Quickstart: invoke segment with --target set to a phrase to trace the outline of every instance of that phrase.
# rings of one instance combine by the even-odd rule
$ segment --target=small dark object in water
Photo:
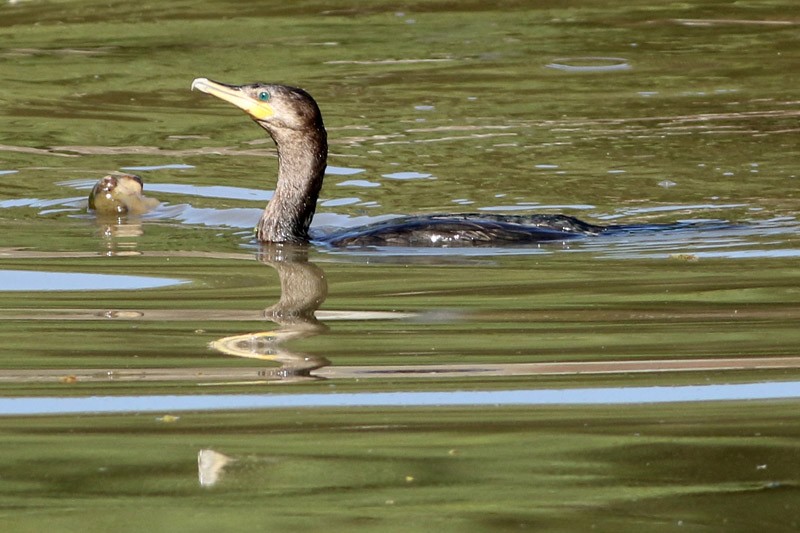
[[[274,194],[263,213],[256,229],[256,237],[263,242],[305,243],[309,241],[309,230],[324,177],[328,152],[327,135],[318,105],[308,93],[301,89],[282,85],[259,83],[238,86],[225,84],[198,77],[192,83],[191,87],[224,100],[242,109],[271,136],[277,146],[279,161],[278,179]],[[479,246],[525,244],[549,241],[558,241],[605,232],[606,227],[588,224],[570,216],[560,215],[502,216],[477,214],[459,214],[404,217],[330,234],[315,236],[314,240],[333,246]]]
[[[132,174],[115,173],[104,176],[94,186],[88,198],[88,208],[99,215],[112,215],[116,216],[128,214],[135,215],[144,214],[159,205],[159,201],[143,195],[143,183],[140,177]]]

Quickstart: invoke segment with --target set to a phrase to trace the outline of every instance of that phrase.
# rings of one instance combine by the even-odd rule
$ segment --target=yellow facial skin
[[[255,119],[260,120],[265,120],[275,114],[273,107],[267,102],[258,100],[255,96],[247,93],[241,89],[229,86],[204,78],[198,78],[192,81],[191,90],[196,89],[200,91],[214,96],[230,103],[243,110],[249,115]]]

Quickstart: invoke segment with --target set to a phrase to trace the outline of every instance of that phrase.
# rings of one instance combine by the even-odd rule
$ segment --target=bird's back
[[[406,246],[419,247],[442,246],[456,247],[512,245],[563,240],[602,233],[606,227],[589,224],[571,216],[542,214],[523,216],[514,216],[479,214],[455,214],[406,217],[398,218],[356,228],[339,233],[320,236],[318,240],[332,246]]]

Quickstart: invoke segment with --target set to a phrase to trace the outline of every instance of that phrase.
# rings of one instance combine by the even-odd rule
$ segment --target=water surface
[[[0,495],[2,521],[10,531],[140,531],[145,513],[151,530],[431,531],[579,530],[794,531],[800,522],[797,399],[799,328],[797,121],[798,24],[794,2],[664,4],[647,0],[560,5],[425,2],[355,6],[334,0],[293,3],[169,2],[116,3],[76,0],[67,4],[32,1],[0,3],[0,270],[37,275],[37,286],[13,285],[0,292],[0,396],[28,406],[40,397],[54,412],[0,417],[3,444]],[[348,227],[415,212],[566,213],[597,224],[668,224],[672,229],[503,249],[371,249],[359,250],[259,248],[251,231],[272,191],[278,161],[271,141],[238,111],[188,89],[198,75],[229,82],[276,81],[303,86],[318,99],[328,128],[331,156],[315,223],[319,230]],[[138,173],[161,206],[140,218],[98,221],[85,212],[85,197],[94,181],[115,169]],[[561,405],[489,403],[443,406],[436,395],[491,398],[504,392],[562,397]],[[677,403],[624,401],[630,391],[736,390],[725,399],[691,394]],[[314,400],[304,407],[241,409],[248,397]],[[328,406],[335,397],[374,398],[389,394],[395,403]],[[66,414],[70,402],[95,402],[112,414]],[[566,401],[583,391],[598,391],[600,405]],[[129,280],[168,280],[163,286],[129,286]],[[428,399],[418,406],[399,406],[409,398]],[[158,403],[163,397],[201,404]]]

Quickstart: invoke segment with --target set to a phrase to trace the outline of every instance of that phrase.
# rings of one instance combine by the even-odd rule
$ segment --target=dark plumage
[[[302,89],[281,85],[258,83],[238,86],[219,83],[203,78],[193,80],[192,87],[227,101],[244,110],[260,126],[267,131],[276,144],[279,158],[279,173],[274,195],[262,215],[256,230],[257,238],[263,242],[281,242],[304,243],[309,241],[309,230],[322,184],[327,160],[327,137],[319,108],[313,98]],[[573,217],[562,215],[503,216],[476,214],[409,216],[317,237],[318,241],[335,246],[476,246],[522,244],[560,240],[602,233],[606,228],[585,223]]]
[[[541,215],[513,216],[474,214],[436,215],[401,217],[335,234],[325,239],[328,243],[337,246],[444,246],[455,247],[511,245],[563,240],[583,235],[595,235],[604,231],[604,227],[587,224],[573,217],[562,215]]]

